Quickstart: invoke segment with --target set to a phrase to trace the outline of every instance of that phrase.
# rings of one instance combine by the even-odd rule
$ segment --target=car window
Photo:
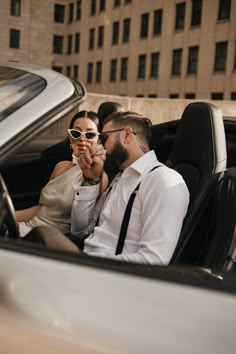
[[[46,82],[43,78],[31,73],[28,73],[22,70],[6,67],[0,67],[0,105],[1,109],[0,116],[0,122],[13,112],[39,94],[46,86]]]

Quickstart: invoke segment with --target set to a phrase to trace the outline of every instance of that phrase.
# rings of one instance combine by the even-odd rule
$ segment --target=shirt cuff
[[[100,187],[100,183],[95,185],[87,186],[80,186],[82,185],[78,183],[78,184],[73,185],[74,195],[74,199],[77,200],[92,200],[97,198],[99,194]]]

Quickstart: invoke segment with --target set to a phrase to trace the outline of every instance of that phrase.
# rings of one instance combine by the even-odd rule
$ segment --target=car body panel
[[[86,260],[80,265],[27,254],[12,252],[1,249],[1,268],[5,270],[1,275],[1,318],[9,313],[12,319],[11,326],[18,325],[20,318],[24,327],[20,329],[20,334],[27,336],[29,325],[37,341],[44,341],[50,337],[59,343],[64,340],[68,343],[67,353],[73,352],[74,348],[86,347],[93,353],[99,352],[106,353],[131,353],[135,354],[152,353],[172,354],[181,353],[215,353],[232,354],[236,345],[235,328],[236,297],[229,293],[210,289],[185,285],[177,282],[165,281],[126,274],[105,269],[97,269],[95,263],[93,267],[86,265]],[[19,340],[13,338],[16,344],[15,353]],[[27,350],[31,346],[29,340]],[[156,272],[158,278],[158,268]]]
[[[31,140],[37,135],[80,104],[85,98],[86,92],[84,87],[78,83],[73,84],[72,81],[55,71],[36,66],[17,64],[12,65],[8,64],[7,67],[12,67],[24,71],[28,71],[34,75],[39,76],[46,82],[44,90],[40,91],[37,95],[10,114],[4,119],[0,121],[1,140],[0,147],[0,163],[2,164],[7,157],[25,143]],[[13,82],[10,81],[9,85],[16,85],[13,79]],[[29,88],[25,85],[24,90],[29,90]],[[0,93],[0,101],[1,99],[1,91]]]

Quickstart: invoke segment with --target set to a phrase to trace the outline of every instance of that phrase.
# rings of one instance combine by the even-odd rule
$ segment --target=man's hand
[[[95,143],[92,143],[84,152],[84,154],[81,154],[78,159],[79,165],[84,175],[89,178],[92,179],[99,177],[102,175],[104,163],[106,158],[106,151],[103,146],[103,145]]]

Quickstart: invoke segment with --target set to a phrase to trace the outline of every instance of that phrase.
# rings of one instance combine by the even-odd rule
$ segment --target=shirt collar
[[[154,151],[155,150],[151,150],[138,159],[126,169],[123,173],[123,175],[127,171],[132,170],[136,171],[139,175],[142,175],[148,167],[149,170],[150,166],[150,165],[155,164],[159,165],[161,164],[158,160]]]

